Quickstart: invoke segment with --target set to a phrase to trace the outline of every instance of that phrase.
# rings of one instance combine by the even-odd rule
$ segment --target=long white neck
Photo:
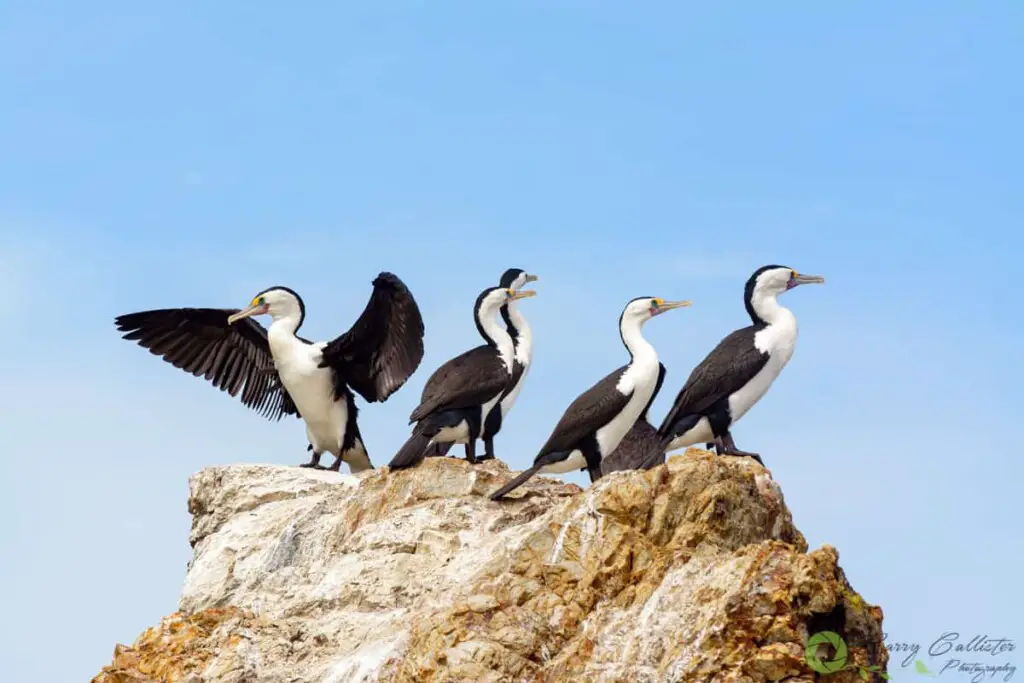
[[[620,331],[622,339],[632,358],[632,365],[657,365],[658,359],[655,349],[643,336],[641,332],[643,321],[631,318],[623,320]]]
[[[479,323],[484,338],[495,345],[503,362],[511,374],[515,349],[511,337],[505,329],[497,323],[497,309],[486,309],[481,312]]]
[[[770,293],[765,293],[755,290],[751,297],[751,306],[759,318],[769,325],[772,325],[785,319],[792,319],[792,313],[778,302],[778,293],[774,292]]]
[[[509,319],[517,332],[517,337],[514,343],[515,349],[515,357],[523,366],[529,366],[532,356],[532,331],[525,318],[518,310],[516,303],[512,302],[507,305]]]
[[[783,365],[788,361],[792,353],[798,333],[796,319],[793,313],[787,308],[779,304],[777,300],[778,294],[760,295],[756,293],[751,298],[751,306],[756,314],[767,326],[756,333],[754,341],[755,345],[759,350],[773,353],[778,353]]]
[[[294,309],[281,312],[271,312],[272,321],[268,329],[268,334],[278,337],[294,337],[301,321],[301,315],[299,311]]]

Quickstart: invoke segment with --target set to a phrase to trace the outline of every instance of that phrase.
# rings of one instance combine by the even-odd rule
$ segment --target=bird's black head
[[[690,301],[667,301],[659,297],[642,296],[631,299],[626,305],[620,315],[619,324],[620,338],[628,350],[629,346],[626,342],[626,331],[629,327],[638,329],[643,323],[652,318],[670,310],[690,306]]]
[[[780,294],[802,284],[823,283],[824,279],[820,276],[808,275],[802,275],[790,267],[776,264],[761,266],[749,277],[745,285],[744,294],[744,304],[749,316],[756,325],[769,323],[759,311],[762,301],[775,298]]]
[[[516,290],[504,287],[489,287],[482,291],[476,300],[474,307],[474,318],[478,330],[485,339],[491,338],[484,328],[484,321],[493,319],[500,308],[511,301],[534,296],[536,292],[529,290]]]
[[[500,279],[500,286],[505,288],[520,289],[530,282],[536,281],[538,277],[518,268],[509,268],[502,275]],[[518,339],[519,333],[510,315],[507,303],[500,308],[500,313],[508,331],[514,342]]]
[[[538,280],[537,276],[518,268],[508,268],[502,275],[499,282],[501,287],[516,289],[520,289],[527,284]]]
[[[284,286],[275,286],[259,291],[250,303],[249,307],[230,317],[229,321],[233,321],[250,316],[268,314],[275,318],[296,314],[298,321],[295,330],[302,326],[305,315],[305,307],[302,298],[293,290]]]
[[[515,283],[518,278],[526,273],[522,269],[516,268],[508,268],[502,275],[499,282],[500,286],[506,288],[515,288]]]

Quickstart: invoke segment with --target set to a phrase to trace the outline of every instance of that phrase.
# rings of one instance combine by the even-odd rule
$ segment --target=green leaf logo
[[[936,677],[936,674],[930,671],[922,660],[918,659],[919,660],[915,660],[915,670],[920,674],[932,677]]]
[[[843,669],[847,661],[847,645],[837,633],[829,631],[823,631],[815,634],[808,640],[805,651],[805,657],[808,664],[814,671],[824,674],[834,673]],[[822,660],[818,654],[818,646],[829,643],[835,650],[834,658],[830,660]]]

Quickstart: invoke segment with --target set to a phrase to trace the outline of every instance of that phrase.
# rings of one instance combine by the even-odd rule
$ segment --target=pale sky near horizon
[[[426,318],[426,358],[404,389],[383,405],[361,405],[361,427],[374,463],[383,466],[408,434],[406,420],[428,375],[446,359],[478,342],[470,315],[473,298],[511,265],[539,274],[538,296],[521,304],[536,334],[536,362],[496,449],[514,470],[525,468],[570,399],[626,358],[614,326],[625,300],[644,294],[692,299],[694,306],[653,320],[644,330],[669,370],[651,417],[660,421],[689,371],[723,335],[747,322],[741,299],[744,279],[765,262],[826,276],[826,283],[785,294],[801,325],[795,357],[771,391],[733,430],[739,447],[761,452],[812,548],[832,544],[855,590],[883,608],[889,640],[927,645],[947,631],[1015,640],[1017,652],[977,660],[1024,667],[1019,578],[1024,552],[1022,479],[1020,267],[1024,144],[1021,133],[1024,6],[1007,2],[869,2],[846,5],[540,2],[261,5],[50,1],[0,4],[0,284],[4,316],[0,342],[3,552],[0,576],[11,590],[0,634],[0,678],[15,681],[86,681],[110,660],[112,650],[174,610],[188,557],[187,479],[201,467],[234,462],[299,463],[307,457],[300,421],[267,422],[223,394],[119,338],[112,321],[118,313],[169,306],[241,306],[267,285],[287,284],[307,301],[306,337],[325,340],[345,330],[363,308],[376,272],[393,270],[411,287]],[[919,679],[893,664],[893,681]],[[940,681],[970,681],[969,675],[945,672]],[[926,659],[934,671],[950,659]]]

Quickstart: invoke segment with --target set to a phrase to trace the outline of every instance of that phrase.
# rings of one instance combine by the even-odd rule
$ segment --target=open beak
[[[538,280],[538,276],[531,274],[527,274],[524,279],[524,284],[527,283],[534,282]]]
[[[673,309],[687,307],[691,306],[692,301],[686,300],[682,300],[678,301],[664,301],[658,305],[656,309],[654,309],[654,315],[660,314]]]
[[[238,321],[252,316],[261,314],[266,312],[267,306],[265,305],[252,305],[247,308],[229,316],[227,320],[228,324],[233,324]]]
[[[794,273],[791,277],[787,285],[787,289],[791,289],[799,285],[824,283],[824,279],[822,276],[814,275],[805,275]]]
[[[512,301],[531,297],[536,295],[536,291],[532,290],[509,290],[510,294],[509,296],[509,300]]]

